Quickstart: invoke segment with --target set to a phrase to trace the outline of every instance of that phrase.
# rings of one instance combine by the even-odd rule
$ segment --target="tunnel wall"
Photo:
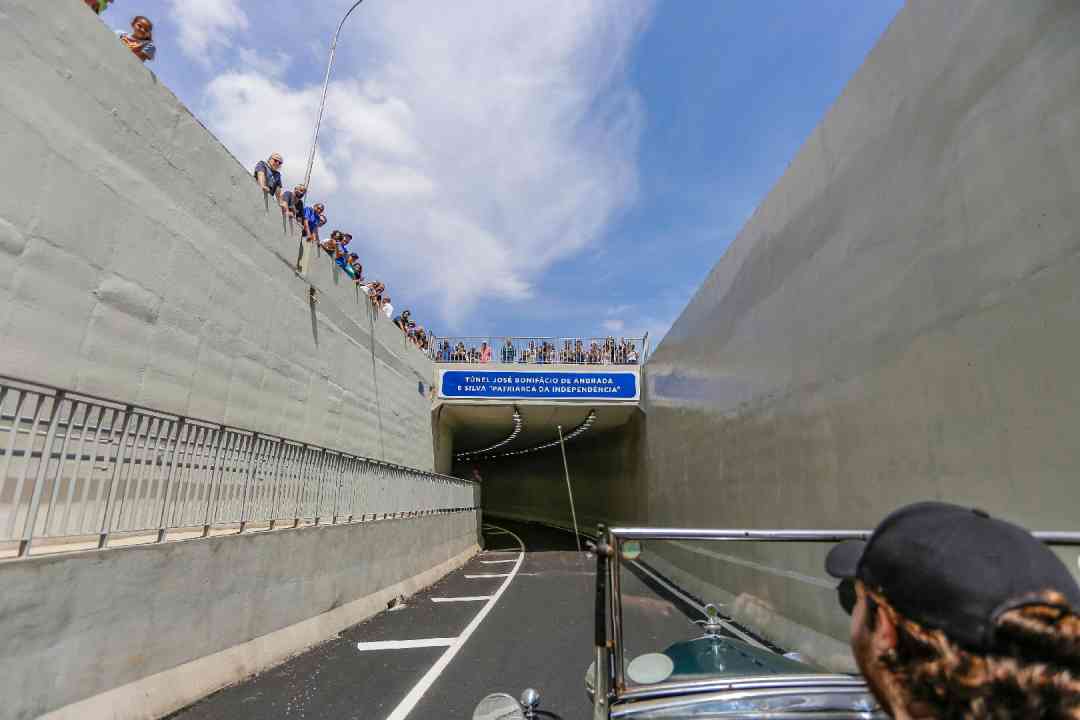
[[[645,489],[641,483],[640,455],[645,429],[645,418],[637,411],[627,423],[618,428],[591,436],[587,433],[565,445],[579,528],[583,531],[594,532],[598,522],[628,521],[641,516],[646,500]],[[562,456],[557,446],[548,450],[474,464],[481,472],[483,510],[486,515],[541,522],[565,528],[572,528],[571,515]],[[457,474],[469,478],[473,464],[467,463],[456,468]]]
[[[53,711],[49,718],[159,718],[224,686],[244,679],[385,609],[390,599],[427,587],[477,552],[478,512],[469,511],[418,518],[323,526],[50,556],[0,564],[0,637],[5,638],[0,656],[0,690],[3,718],[34,719]]]
[[[433,468],[429,389],[432,364],[380,313],[374,313],[322,252],[308,279],[322,292],[315,307],[308,302],[309,283],[293,275],[298,240],[284,233],[280,211],[268,206],[251,175],[82,3],[8,0],[0,8],[0,152],[10,179],[0,197],[0,373],[175,413],[269,433],[426,470]]]
[[[871,527],[896,506],[920,499],[940,499],[978,506],[1036,530],[1077,528],[1080,407],[1080,142],[1080,4],[1048,0],[927,2],[909,2],[682,313],[647,365],[646,516],[651,523],[710,527],[801,528]],[[746,612],[845,641],[848,630],[822,566],[824,548],[724,544],[725,561],[682,548],[667,555],[673,569],[740,596]],[[793,629],[784,642],[822,639]],[[1075,551],[1064,556],[1076,572]]]

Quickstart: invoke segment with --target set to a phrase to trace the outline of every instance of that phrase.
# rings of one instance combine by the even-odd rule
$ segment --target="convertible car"
[[[592,549],[597,561],[594,632],[594,660],[585,673],[585,689],[591,711],[583,707],[579,717],[660,720],[739,718],[865,720],[887,719],[859,676],[826,672],[758,638],[723,616],[714,604],[701,605],[671,585],[644,561],[643,552],[647,546],[663,547],[665,543],[691,543],[699,549],[708,541],[754,540],[815,542],[833,542],[864,535],[858,531],[814,534],[807,531],[677,530],[657,528],[601,528]],[[539,709],[540,694],[528,688],[519,700],[503,692],[487,696],[474,711],[474,720],[518,720],[556,717]],[[691,625],[686,614],[701,615]]]

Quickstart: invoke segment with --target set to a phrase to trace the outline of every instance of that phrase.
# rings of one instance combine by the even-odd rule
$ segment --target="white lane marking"
[[[508,573],[506,574],[486,574],[464,575],[465,579],[472,579],[495,578],[499,578],[512,577],[513,573]]]
[[[687,603],[701,612],[704,619],[705,616],[704,607],[700,605],[676,587],[666,581],[639,563],[635,562],[634,565],[640,570],[666,589],[672,594],[677,596]],[[752,637],[726,621],[720,620],[720,624],[740,638],[751,644],[760,648],[768,650],[764,645]]]
[[[422,639],[395,641],[384,641],[362,642],[357,642],[357,650],[362,651],[370,651],[403,649],[433,647],[445,647],[453,645],[457,638],[427,638]]]
[[[501,531],[485,531],[485,534],[490,535],[495,535],[512,534],[507,531],[503,530],[499,530]]]
[[[490,600],[492,596],[467,596],[465,597],[445,597],[431,598],[432,601],[437,603],[460,602],[485,601]]]
[[[480,562],[483,564],[497,564],[512,563],[516,561],[515,559],[504,559],[500,560],[481,560]]]
[[[483,621],[513,580],[523,562],[525,555],[525,545],[516,534],[510,533],[522,548],[512,572],[507,575],[499,588],[459,636],[397,706],[386,720],[404,720],[414,708]]]

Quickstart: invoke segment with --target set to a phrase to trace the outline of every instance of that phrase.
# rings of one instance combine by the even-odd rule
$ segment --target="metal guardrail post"
[[[24,523],[23,533],[16,556],[23,558],[29,551],[46,475],[60,414],[59,410],[64,400],[64,393],[61,391],[52,397],[53,401],[49,414],[48,427],[37,470],[31,500]],[[34,439],[32,434],[27,455],[27,466],[32,454]],[[59,468],[63,463],[62,456],[59,462],[57,475],[59,475]],[[16,508],[19,496],[15,496]]]
[[[19,506],[32,455],[34,438],[36,437],[42,408],[44,404],[44,396],[35,393],[33,396],[35,400],[32,423],[29,435],[29,445],[25,455],[25,461],[22,465],[13,493],[13,508],[4,537],[9,538],[14,538]],[[11,432],[13,438],[18,435],[20,420],[17,413]]]
[[[82,405],[84,409],[83,422],[80,432],[80,438],[78,448],[76,449],[75,462],[71,472],[71,480],[69,484],[61,526],[65,532],[69,529],[75,488],[78,483],[79,473],[82,464],[92,405],[84,402]],[[70,433],[78,410],[74,405],[68,431]],[[90,479],[88,477],[87,488],[82,506],[84,516],[87,503],[85,497],[89,492]],[[102,407],[97,425],[99,434],[103,411]],[[91,457],[91,477],[94,459]],[[49,520],[47,519],[45,527],[49,527]],[[95,442],[94,448],[96,453],[97,446]],[[83,527],[81,522],[79,528]]]
[[[243,533],[247,524],[247,505],[249,494],[249,489],[254,480],[256,461],[263,439],[258,435],[253,434],[245,462],[246,464],[245,478],[242,493],[240,507],[240,523],[239,532]]]
[[[337,524],[339,501],[344,482],[344,469],[347,465],[345,455],[340,455],[336,464],[335,470],[338,480],[333,503],[332,524]]]
[[[62,479],[62,472],[66,459],[68,446],[74,429],[74,420],[79,405],[78,401],[70,401],[70,410],[67,425],[64,434],[57,465],[53,478],[50,499],[43,526],[44,530],[43,535],[48,535],[52,522],[53,513],[56,507]],[[29,546],[32,539],[34,524],[30,524],[30,536],[26,536],[24,531],[24,538],[27,542],[26,554],[29,554]],[[69,486],[69,501],[67,507],[70,508],[70,493],[75,481],[74,473]],[[57,397],[62,399],[66,393],[62,391],[57,393]],[[60,421],[58,417],[56,426],[59,427]],[[85,434],[81,430],[80,437]],[[43,461],[45,456],[43,447]],[[51,444],[47,444],[50,449]]]
[[[208,485],[206,491],[206,507],[204,518],[202,537],[209,536],[211,525],[211,513],[213,504],[215,484],[214,479],[219,472],[223,472],[221,459],[228,434],[224,426],[218,426],[218,436],[215,438],[217,446],[214,453],[214,458],[210,467],[210,475]]]
[[[294,527],[299,527],[302,518],[303,501],[306,500],[309,464],[308,458],[311,453],[311,448],[305,444],[302,447],[299,453],[298,472],[298,482],[297,501],[294,516]]]
[[[316,495],[314,507],[314,525],[319,526],[321,518],[321,506],[325,464],[327,459],[327,455],[325,450],[320,450],[315,469]]]
[[[167,522],[167,513],[170,493],[172,489],[175,476],[177,472],[178,464],[177,459],[180,455],[179,450],[182,441],[186,442],[189,426],[184,418],[178,422],[176,435],[171,454],[169,471],[166,477],[162,493],[162,501],[158,527],[157,542],[163,542],[166,536]]]
[[[270,516],[269,529],[273,530],[276,524],[278,505],[278,501],[280,486],[280,474],[282,457],[286,448],[287,444],[284,440],[280,440],[275,457],[272,483],[273,487],[270,508]]]
[[[122,412],[123,416],[123,421],[120,440],[118,444],[113,471],[106,491],[103,516],[98,542],[98,549],[106,548],[112,524],[112,501],[124,462],[124,454],[128,433],[128,429],[132,419],[137,417],[131,405],[127,405]],[[111,434],[116,425],[109,428]]]

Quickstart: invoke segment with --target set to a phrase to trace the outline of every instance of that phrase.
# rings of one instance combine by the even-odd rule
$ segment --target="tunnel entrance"
[[[541,522],[571,529],[572,514],[566,480],[569,474],[579,528],[592,532],[597,522],[637,519],[644,508],[638,480],[645,416],[636,405],[489,405],[478,406],[444,405],[433,411],[437,438],[451,447],[439,449],[448,462],[448,474],[481,481],[483,510],[486,516]],[[565,465],[559,442],[560,426],[564,437]]]

